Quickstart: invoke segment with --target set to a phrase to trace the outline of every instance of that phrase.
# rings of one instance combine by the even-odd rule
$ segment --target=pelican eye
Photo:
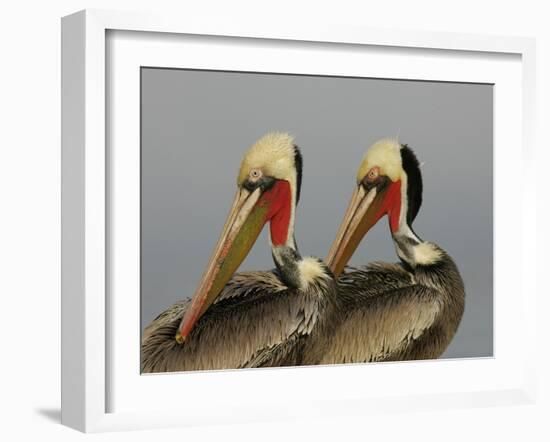
[[[370,169],[366,177],[367,181],[370,182],[375,182],[378,178],[380,174],[379,168],[378,167],[374,167]]]
[[[262,177],[262,171],[259,169],[251,169],[249,173],[249,178],[254,181],[256,181]]]
[[[389,178],[381,173],[380,169],[377,165],[376,167],[371,168],[368,172],[364,177],[361,183],[367,191],[375,187],[380,189],[386,185],[389,180]]]

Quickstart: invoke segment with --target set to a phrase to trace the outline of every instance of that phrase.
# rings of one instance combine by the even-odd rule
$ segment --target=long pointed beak
[[[379,219],[383,214],[383,203],[386,191],[377,192],[376,186],[367,192],[362,185],[358,185],[353,194],[340,227],[326,259],[327,264],[336,277],[338,277],[366,234]]]
[[[218,242],[197,289],[178,329],[176,339],[178,343],[183,343],[197,321],[218,296],[226,284],[248,254],[261,231],[267,219],[268,206],[261,204],[257,204],[261,196],[261,190],[258,188],[251,192],[240,188],[236,196]]]

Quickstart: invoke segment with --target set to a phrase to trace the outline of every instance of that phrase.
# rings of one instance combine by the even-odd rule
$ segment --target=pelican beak
[[[221,235],[203,276],[180,325],[175,339],[179,344],[183,343],[197,321],[219,295],[223,288],[248,254],[267,220],[269,206],[259,201],[262,194],[260,187],[250,192],[242,187],[237,193]]]
[[[378,221],[387,211],[387,201],[388,187],[380,189],[375,186],[368,191],[359,183],[353,194],[336,237],[329,251],[326,261],[327,264],[336,277],[338,277],[366,234]]]

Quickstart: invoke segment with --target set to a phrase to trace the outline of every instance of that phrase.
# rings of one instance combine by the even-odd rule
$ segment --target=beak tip
[[[186,336],[182,335],[180,331],[178,331],[175,336],[175,341],[176,339],[177,344],[181,345],[185,342],[186,338]]]

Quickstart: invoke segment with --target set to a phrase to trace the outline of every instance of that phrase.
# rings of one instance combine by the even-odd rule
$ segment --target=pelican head
[[[271,243],[273,248],[290,248],[295,251],[293,230],[295,206],[299,198],[301,180],[302,158],[299,150],[294,143],[293,137],[285,133],[269,133],[252,145],[246,153],[241,163],[237,180],[237,190],[235,198],[218,242],[197,289],[179,327],[176,339],[179,343],[183,342],[199,318],[219,295],[223,288],[246,257],[266,223],[270,222]]]
[[[384,215],[388,216],[390,229],[394,238],[404,236],[416,242],[417,238],[412,231],[411,225],[419,210],[422,200],[422,179],[418,161],[412,150],[407,146],[399,143],[393,139],[383,139],[370,146],[363,158],[358,171],[355,189],[343,220],[326,260],[329,267],[337,277],[342,272],[345,266],[370,228],[378,222]]]

